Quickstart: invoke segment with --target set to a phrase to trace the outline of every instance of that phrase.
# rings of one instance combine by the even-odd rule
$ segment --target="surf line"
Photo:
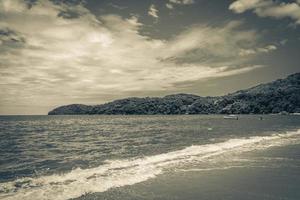
[[[34,200],[36,199],[43,200],[53,199],[62,200],[79,197],[88,193],[104,192],[111,188],[120,187],[127,185],[132,185],[153,178],[162,173],[167,168],[178,165],[205,159],[209,158],[230,152],[241,152],[264,149],[274,146],[281,146],[289,144],[294,141],[299,141],[300,129],[292,132],[277,133],[267,136],[256,136],[245,138],[240,138],[230,139],[224,142],[201,145],[192,145],[181,150],[140,158],[135,158],[124,160],[109,160],[105,164],[95,168],[83,169],[78,168],[64,174],[56,174],[32,178],[23,178],[13,181],[0,184],[0,199],[13,200],[11,199]]]

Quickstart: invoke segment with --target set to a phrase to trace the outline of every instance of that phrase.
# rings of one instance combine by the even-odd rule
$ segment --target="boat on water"
[[[231,119],[238,120],[238,116],[236,115],[229,115],[222,117],[225,119]]]

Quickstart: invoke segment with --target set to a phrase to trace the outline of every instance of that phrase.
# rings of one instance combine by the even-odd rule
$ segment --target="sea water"
[[[55,199],[60,200],[76,198],[83,199],[214,199],[300,199],[300,116],[267,115],[262,117],[257,115],[240,115],[239,120],[225,119],[220,115],[126,116],[98,116],[0,116],[0,199]]]

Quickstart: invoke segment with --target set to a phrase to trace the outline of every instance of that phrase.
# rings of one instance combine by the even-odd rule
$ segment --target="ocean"
[[[0,199],[11,200],[38,200],[49,199],[62,200],[71,199],[140,200],[199,200],[219,200],[300,200],[300,116],[292,115],[265,115],[260,119],[261,115],[240,115],[238,120],[224,119],[222,115],[165,115],[145,116],[113,115],[107,116],[103,115],[83,116],[0,116]]]

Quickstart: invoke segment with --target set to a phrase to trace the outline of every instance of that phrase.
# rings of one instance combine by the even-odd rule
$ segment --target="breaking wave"
[[[136,158],[124,160],[111,160],[102,165],[95,168],[83,169],[78,168],[64,174],[57,174],[32,178],[22,178],[12,181],[0,184],[0,198],[9,200],[12,199],[32,200],[39,199],[52,199],[61,200],[79,197],[87,193],[103,192],[111,188],[119,187],[127,185],[132,185],[153,178],[167,170],[180,165],[184,165],[209,159],[217,159],[221,155],[226,155],[226,153],[234,152],[238,153],[260,149],[265,149],[274,146],[280,146],[287,145],[292,143],[299,142],[300,128],[298,131],[275,134],[268,136],[259,136],[244,138],[230,139],[225,142],[201,145],[195,145],[187,147],[181,150],[166,153],[142,158]]]

